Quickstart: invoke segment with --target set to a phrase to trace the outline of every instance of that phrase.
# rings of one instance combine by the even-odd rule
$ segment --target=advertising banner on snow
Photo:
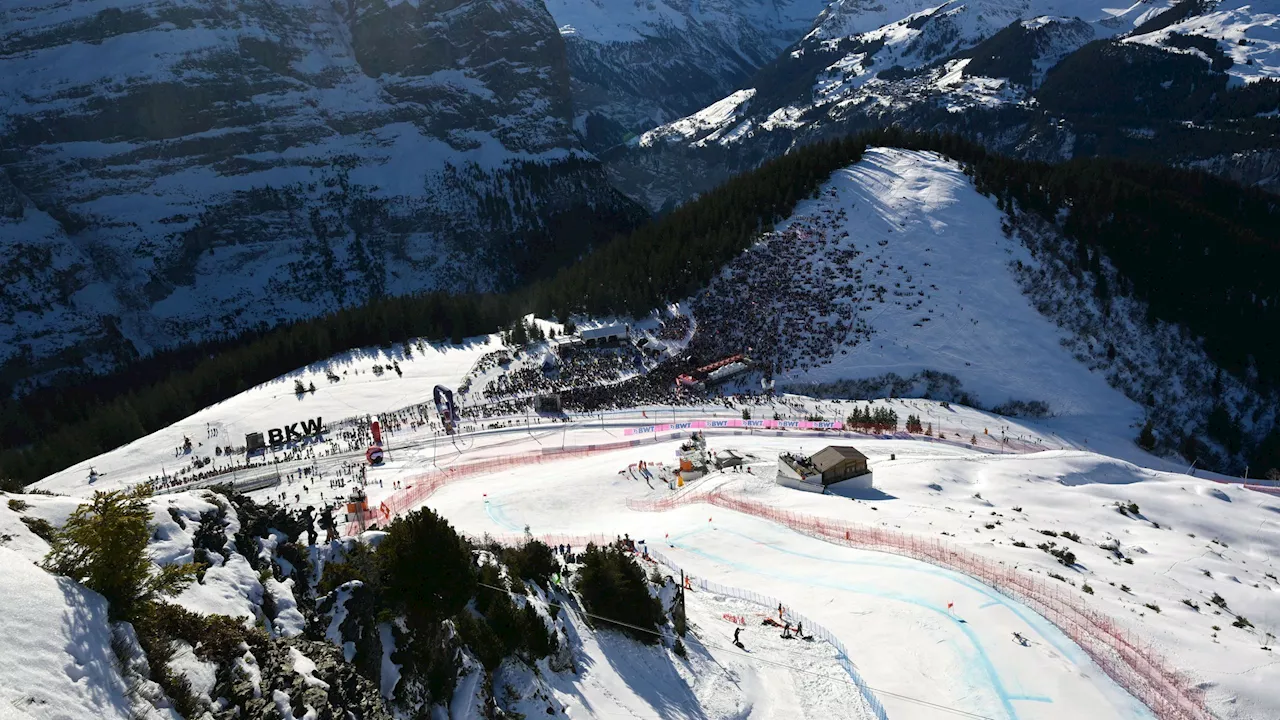
[[[257,432],[246,434],[246,453],[251,454],[264,450],[269,446],[274,448],[324,434],[325,430],[321,416],[312,420],[304,420],[286,425],[282,427],[267,429],[264,440],[263,433]]]
[[[844,423],[840,421],[767,420],[723,419],[725,420],[701,420],[624,429],[625,436],[689,430],[698,430],[723,428],[786,429],[815,430],[844,430]]]

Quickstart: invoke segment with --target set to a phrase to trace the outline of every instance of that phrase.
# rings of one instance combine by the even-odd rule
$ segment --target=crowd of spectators
[[[687,315],[675,315],[661,322],[659,329],[654,333],[654,337],[663,341],[680,341],[686,339],[692,326],[691,318]]]
[[[532,408],[534,398],[541,394],[583,393],[595,390],[605,393],[620,390],[638,375],[643,376],[647,365],[644,354],[630,343],[622,343],[614,347],[591,348],[565,344],[556,347],[551,355],[526,353],[515,357],[508,355],[505,362],[498,361],[495,365],[477,363],[477,367],[486,370],[502,367],[506,371],[487,381],[480,394],[480,402],[462,404],[462,417],[478,419],[523,413]]]
[[[871,274],[874,260],[856,248],[840,243],[848,232],[835,230],[845,221],[845,209],[825,209],[817,216],[800,219],[781,231],[766,234],[761,241],[726,265],[723,271],[691,303],[699,324],[689,350],[700,357],[716,358],[746,351],[765,372],[794,368],[806,370],[825,362],[841,347],[855,344],[870,337],[870,329],[859,313],[882,301],[885,288],[863,279]]]

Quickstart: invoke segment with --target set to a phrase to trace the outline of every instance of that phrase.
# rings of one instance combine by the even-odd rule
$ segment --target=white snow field
[[[46,718],[72,720],[94,717],[127,719],[131,717],[125,682],[117,671],[111,648],[111,628],[107,621],[107,601],[70,580],[53,576],[34,566],[18,552],[0,546],[0,594],[5,598],[4,611],[0,616],[0,628],[6,639],[6,649],[0,653],[0,719]]]
[[[1280,544],[1280,497],[1205,472],[1190,476],[1180,461],[1147,455],[1131,442],[1142,411],[1064,347],[1065,333],[1039,314],[1020,291],[1010,266],[1035,262],[1023,247],[1002,235],[995,205],[974,191],[956,165],[931,154],[872,149],[861,163],[842,171],[777,228],[805,233],[825,249],[810,260],[841,283],[850,281],[834,250],[858,249],[870,260],[864,284],[917,286],[912,308],[890,296],[861,315],[870,335],[837,346],[827,360],[784,370],[779,383],[849,380],[930,369],[954,374],[979,401],[991,406],[1011,399],[1046,402],[1053,415],[1032,421],[918,398],[879,399],[870,404],[920,416],[935,436],[740,429],[707,431],[710,446],[748,454],[751,473],[713,473],[676,493],[629,470],[640,459],[669,469],[686,428],[654,429],[653,425],[740,417],[842,420],[855,402],[794,396],[710,398],[704,406],[638,408],[553,418],[521,415],[467,422],[462,435],[446,438],[423,408],[436,384],[457,388],[466,378],[492,379],[501,369],[476,369],[484,355],[501,347],[496,337],[472,339],[460,347],[418,342],[347,352],[246,391],[152,435],[43,479],[36,487],[73,497],[38,497],[29,511],[57,523],[88,493],[176,475],[179,486],[239,461],[213,452],[214,446],[243,445],[245,435],[321,417],[327,430],[318,440],[267,451],[261,466],[200,480],[263,480],[253,496],[295,508],[341,500],[366,472],[370,506],[404,511],[426,504],[468,534],[511,537],[528,531],[556,543],[629,534],[697,578],[773,598],[828,630],[847,650],[848,660],[893,718],[977,717],[1016,720],[1178,717],[1146,709],[1069,637],[1080,628],[1060,628],[1022,603],[956,571],[908,557],[828,542],[704,500],[745,499],[765,507],[938,541],[1035,579],[1072,603],[1111,618],[1127,637],[1163,657],[1221,720],[1280,718],[1280,666],[1269,649],[1280,622],[1280,584],[1274,558]],[[729,615],[761,618],[772,609],[694,589],[690,603],[695,636],[687,662],[652,653],[609,632],[580,628],[582,677],[547,680],[568,716],[682,718],[867,717],[868,708],[829,644],[787,641],[756,621],[741,627],[748,654],[732,649]],[[869,457],[875,490],[816,495],[772,483],[778,451],[813,452],[828,444],[853,444]],[[189,591],[181,600],[201,610],[249,616],[267,590],[233,556],[211,571],[216,587]],[[44,544],[0,504],[0,546],[38,561]],[[178,561],[191,547],[183,529],[163,521],[155,550],[157,561]],[[363,463],[370,416],[384,421],[387,463],[375,468]],[[192,517],[209,501],[194,492],[155,498]],[[644,509],[671,496],[681,499],[663,513]],[[272,630],[291,635],[296,622],[286,615]],[[536,682],[511,671],[498,684]],[[1066,549],[1075,559],[1066,565],[1049,553]],[[318,389],[296,396],[293,380]]]

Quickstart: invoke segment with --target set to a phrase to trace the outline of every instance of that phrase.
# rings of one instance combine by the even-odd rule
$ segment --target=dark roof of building
[[[813,464],[819,471],[824,472],[847,460],[867,460],[866,456],[851,446],[827,446],[813,455],[811,459]]]

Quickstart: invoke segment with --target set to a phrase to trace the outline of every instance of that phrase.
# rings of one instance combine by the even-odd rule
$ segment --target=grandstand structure
[[[677,386],[699,390],[724,382],[749,370],[751,366],[751,359],[746,354],[736,354],[698,368],[689,373],[678,376],[676,380]]]

